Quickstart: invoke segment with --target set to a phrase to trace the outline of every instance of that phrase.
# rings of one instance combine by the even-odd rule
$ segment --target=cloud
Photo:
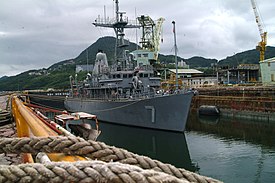
[[[107,17],[113,17],[114,7],[113,1],[87,0],[76,1],[72,0],[61,1],[55,0],[42,1],[30,0],[10,0],[1,2],[0,11],[0,76],[17,74],[27,70],[48,67],[52,64],[67,59],[73,58],[99,38],[106,35],[114,35],[113,30],[107,30],[102,28],[94,27],[91,23],[99,16],[104,17],[104,11]],[[249,1],[244,1],[232,0],[228,1],[212,0],[208,1],[198,0],[175,0],[171,2],[155,0],[150,1],[146,0],[131,0],[127,1],[120,1],[120,10],[127,13],[128,19],[135,19],[136,15],[144,14],[149,15],[155,20],[160,17],[164,17],[166,20],[163,25],[163,37],[164,41],[160,46],[160,52],[164,54],[174,54],[173,47],[172,20],[176,21],[177,44],[179,50],[178,55],[185,58],[197,56],[220,59],[238,52],[253,49],[260,40],[259,34],[252,8]],[[273,15],[273,7],[275,7],[275,1],[270,0],[258,1],[258,6],[268,32],[268,45],[274,45],[275,41],[275,18]],[[126,37],[135,43],[136,39],[134,29],[126,32]]]

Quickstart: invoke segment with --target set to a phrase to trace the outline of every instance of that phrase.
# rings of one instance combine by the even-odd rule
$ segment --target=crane
[[[138,20],[142,27],[142,31],[141,44],[143,49],[147,49],[151,51],[154,51],[154,41],[153,43],[154,38],[154,34],[155,22],[150,18],[152,17],[141,15],[143,16],[138,17]]]
[[[162,25],[165,19],[164,18],[160,18],[157,20],[156,21],[152,20],[150,16],[146,16],[142,15],[143,16],[138,17],[138,20],[141,25],[142,29],[142,35],[141,42],[142,48],[146,50],[146,49],[151,51],[154,52],[154,60],[157,60],[158,54],[160,48],[159,47],[161,37],[162,29]]]
[[[255,0],[251,0],[251,2],[254,13],[258,27],[261,38],[261,40],[256,47],[257,50],[260,51],[260,62],[261,62],[265,59],[265,55],[267,40],[267,33],[268,32],[264,31],[262,24],[262,21],[258,13],[258,12]]]

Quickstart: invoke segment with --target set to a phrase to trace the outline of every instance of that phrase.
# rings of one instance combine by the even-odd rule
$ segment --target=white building
[[[183,67],[181,68],[189,69],[189,65],[186,64],[186,61],[185,63],[182,59],[179,63],[178,61],[178,67]]]
[[[190,78],[196,76],[202,75],[204,73],[200,71],[195,69],[178,69],[178,77],[181,78]],[[176,73],[176,69],[169,69],[169,71],[175,74]]]
[[[93,71],[93,65],[76,65],[76,73],[79,73],[81,71],[89,71],[87,72],[91,71],[89,72]]]
[[[194,77],[192,78],[184,78],[183,80],[183,84],[191,88],[193,88],[208,87],[213,86],[218,84],[217,79],[217,77]]]
[[[275,85],[275,57],[272,58],[268,59],[267,59],[260,62],[261,75],[262,79],[262,83],[266,85]]]
[[[195,69],[178,69],[178,78],[182,80],[182,84],[185,86],[192,88],[195,88],[204,87],[217,85],[218,83],[217,77],[211,77],[203,76],[203,72],[200,71]],[[174,74],[176,73],[176,69],[170,69],[168,70]]]

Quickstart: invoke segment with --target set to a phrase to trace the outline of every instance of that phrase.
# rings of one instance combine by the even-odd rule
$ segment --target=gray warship
[[[157,60],[159,48],[159,42],[161,34],[161,27],[164,20],[163,17],[154,22],[149,16],[143,15],[137,18],[138,21],[129,21],[124,12],[119,11],[118,0],[116,0],[116,16],[114,20],[98,17],[93,24],[99,27],[113,28],[116,35],[116,40],[114,62],[113,60],[109,66],[106,54],[102,51],[97,53],[95,62],[92,73],[88,73],[84,81],[79,82],[77,78],[70,77],[71,90],[70,95],[65,98],[64,105],[67,110],[74,112],[81,111],[95,114],[100,121],[118,124],[148,128],[165,130],[183,132],[185,128],[193,93],[183,90],[178,90],[168,93],[163,92],[160,87],[161,83],[161,79],[155,67]],[[125,35],[124,30],[128,28],[141,28],[142,32],[141,41],[141,47],[134,51],[130,52],[126,49],[129,43],[124,37]]]

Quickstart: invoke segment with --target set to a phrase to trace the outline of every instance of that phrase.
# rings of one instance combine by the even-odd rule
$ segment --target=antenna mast
[[[124,16],[125,12],[120,12],[119,9],[119,4],[118,0],[115,0],[115,15],[116,13],[115,19],[109,20],[103,19],[99,17],[97,18],[93,24],[94,25],[100,27],[113,28],[116,35],[115,57],[115,61],[118,62],[125,62],[126,59],[125,48],[126,47],[129,45],[129,41],[125,41],[124,36],[125,36],[124,29],[129,28],[140,28],[141,26],[134,21],[129,22],[128,19],[128,17]]]

